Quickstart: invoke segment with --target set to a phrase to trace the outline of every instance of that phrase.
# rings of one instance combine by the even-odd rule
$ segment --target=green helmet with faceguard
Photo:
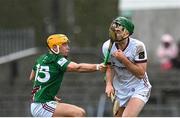
[[[129,34],[129,35],[133,35],[132,34],[134,30],[134,24],[128,19],[124,17],[120,17],[122,16],[118,17],[115,19],[113,21],[110,26],[109,31],[109,35],[110,39],[115,40],[116,40],[115,28],[116,28],[120,26],[121,26],[127,30]]]
[[[133,33],[134,29],[134,24],[128,19],[124,17],[117,17],[113,22],[117,23],[117,24],[122,26],[127,29],[130,35]]]

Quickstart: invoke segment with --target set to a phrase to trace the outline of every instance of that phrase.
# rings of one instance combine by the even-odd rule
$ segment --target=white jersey
[[[111,48],[109,62],[111,62],[111,66],[114,68],[115,74],[113,80],[113,85],[115,89],[116,93],[115,92],[116,96],[121,96],[122,99],[123,96],[126,97],[128,96],[130,92],[134,92],[137,90],[147,88],[148,90],[151,89],[151,86],[148,79],[147,73],[146,72],[143,79],[139,79],[128,70],[127,69],[124,65],[123,63],[122,63],[114,57],[112,55],[113,52],[117,50],[118,50],[115,43],[114,43]],[[144,43],[136,39],[130,38],[129,37],[128,42],[126,47],[123,51],[124,54],[131,62],[136,63],[140,63],[147,62],[147,56],[146,49]],[[107,40],[103,45],[102,49],[104,56],[106,56],[108,49],[110,41],[111,40]]]

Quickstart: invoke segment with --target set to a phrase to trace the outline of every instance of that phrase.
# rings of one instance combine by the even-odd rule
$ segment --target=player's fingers
[[[106,68],[108,67],[104,64],[103,63],[99,64],[100,68]]]
[[[107,97],[110,97],[111,93],[110,95],[110,92],[106,92]]]
[[[114,94],[111,93],[110,95],[112,103],[115,99],[115,98]]]
[[[119,52],[122,52],[122,50],[120,49],[116,50]]]
[[[115,93],[114,87],[111,93],[114,95]]]
[[[102,72],[106,72],[107,66],[102,63],[100,64],[99,65],[99,70]]]
[[[110,92],[110,97],[114,96],[115,92],[113,88],[112,88]]]

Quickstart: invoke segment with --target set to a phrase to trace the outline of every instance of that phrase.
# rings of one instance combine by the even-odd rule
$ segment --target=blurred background
[[[180,16],[179,12],[180,8],[180,0],[102,0],[19,0],[0,0],[0,72],[0,116],[13,116],[17,117],[24,116],[24,117],[31,116],[30,111],[30,101],[32,85],[32,82],[28,80],[32,67],[36,58],[47,51],[46,44],[46,39],[49,34],[56,33],[63,33],[67,35],[71,42],[70,44],[71,48],[70,59],[76,62],[80,62],[99,63],[103,61],[101,49],[102,43],[108,39],[108,29],[112,20],[118,16],[125,16],[131,19],[135,25],[135,30],[132,36],[144,42],[146,46],[148,54],[148,70],[149,79],[153,87],[150,99],[140,115],[140,116],[157,117],[180,117],[180,86],[180,75],[179,71],[180,59],[179,53],[180,41]],[[60,90],[58,94],[62,99],[65,102],[77,105],[83,107],[87,112],[87,116],[92,117],[112,116],[112,107],[110,99],[106,98],[104,93],[105,85],[103,78],[104,74],[97,72],[88,74],[66,73]]]

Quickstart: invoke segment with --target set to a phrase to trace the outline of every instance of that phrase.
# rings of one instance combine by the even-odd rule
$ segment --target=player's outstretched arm
[[[95,64],[83,63],[79,63],[79,64],[74,62],[70,62],[70,64],[68,64],[67,69],[68,72],[89,72],[100,71],[104,71],[105,67],[105,65],[103,64]]]

